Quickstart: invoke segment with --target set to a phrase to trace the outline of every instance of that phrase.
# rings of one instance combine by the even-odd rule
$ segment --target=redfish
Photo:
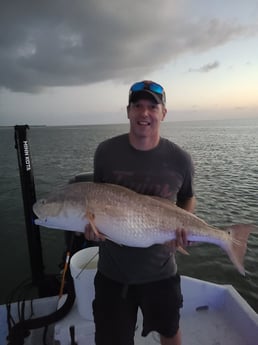
[[[50,194],[44,199],[38,201],[33,205],[33,210],[38,219],[34,220],[36,224],[46,227],[73,231],[84,232],[86,224],[90,223],[95,231],[100,233],[110,240],[121,245],[136,247],[148,247],[155,244],[162,244],[174,239],[176,230],[182,228],[186,230],[187,241],[212,243],[221,247],[241,274],[245,274],[243,263],[246,250],[248,237],[250,232],[257,232],[257,227],[251,224],[241,224],[233,225],[224,230],[213,227],[197,216],[178,207],[172,202],[165,199],[143,195],[121,186],[102,183],[82,182],[68,184]]]

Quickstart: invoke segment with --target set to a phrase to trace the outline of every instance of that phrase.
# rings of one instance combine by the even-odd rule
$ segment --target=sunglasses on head
[[[132,92],[136,92],[144,90],[148,90],[161,95],[164,93],[164,90],[162,86],[156,83],[152,82],[149,83],[145,82],[138,82],[134,84],[131,87],[130,91]]]

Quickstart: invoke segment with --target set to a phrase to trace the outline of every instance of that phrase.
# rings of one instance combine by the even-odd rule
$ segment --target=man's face
[[[155,135],[159,135],[160,123],[164,118],[167,112],[166,108],[163,105],[155,103],[154,101],[147,99],[140,99],[133,103],[128,106],[127,111],[128,117],[130,121],[130,130],[134,135],[142,137],[146,137]]]

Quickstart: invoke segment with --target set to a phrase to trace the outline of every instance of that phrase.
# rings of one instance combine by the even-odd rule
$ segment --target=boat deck
[[[184,305],[181,314],[182,345],[258,345],[254,339],[258,339],[258,316],[251,308],[241,297],[232,286],[222,286],[187,277],[182,277],[182,289],[184,297]],[[77,337],[78,345],[83,344],[94,345],[94,323],[81,318],[75,304],[72,311],[67,318],[59,322],[55,327],[55,338],[60,341],[62,345],[70,345],[69,340],[69,327],[76,324],[75,331]],[[142,325],[142,315],[139,311],[135,337],[135,345],[152,345],[159,344],[159,336],[154,332],[150,334],[145,338],[141,337]]]
[[[181,321],[182,341],[182,345],[256,345],[255,342],[250,342],[250,337],[247,341],[244,336],[238,329],[228,318],[226,318],[223,312],[218,310],[208,310],[197,311],[194,315],[193,313],[186,315],[183,313]],[[69,320],[64,320],[55,326],[55,338],[60,341],[62,345],[70,345],[69,327],[72,323],[68,321],[73,319],[73,324],[76,325],[75,329],[78,345],[86,344],[89,345],[94,345],[94,323],[89,321],[83,320],[80,317],[76,309],[74,310],[72,315],[70,315]],[[158,334],[154,332],[150,334],[145,338],[141,337],[142,323],[142,317],[140,312],[138,318],[137,327],[135,335],[135,345],[155,345],[160,344]]]
[[[184,305],[181,314],[182,345],[258,345],[258,315],[242,298],[233,287],[227,285],[223,286],[187,277],[182,277],[182,288],[184,296]],[[51,345],[71,345],[71,339],[69,330],[71,326],[75,326],[75,336],[78,345],[94,345],[94,322],[81,317],[75,301],[72,309],[66,317],[58,322],[54,325],[49,326],[47,336],[47,344]],[[56,309],[58,297],[50,297],[33,301],[33,308],[35,317],[46,315],[52,312]],[[135,345],[154,345],[159,344],[159,339],[158,334],[154,333],[149,334],[146,338],[141,337],[142,325],[142,317],[139,311],[137,325],[135,335]],[[0,306],[0,344],[6,344],[7,327],[6,322],[6,311],[5,306]],[[31,336],[25,340],[25,345],[38,345],[42,343],[43,335],[43,329],[31,331]],[[30,317],[30,301],[26,301],[26,317]],[[12,304],[12,315],[17,317],[17,304]],[[62,300],[58,303],[62,303],[65,299],[65,295]]]

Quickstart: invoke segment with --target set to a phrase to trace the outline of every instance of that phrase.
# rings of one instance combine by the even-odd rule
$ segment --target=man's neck
[[[135,149],[143,151],[147,151],[153,149],[158,145],[160,140],[160,136],[159,135],[155,137],[136,137],[131,134],[133,133],[129,133],[129,139],[130,143]]]

